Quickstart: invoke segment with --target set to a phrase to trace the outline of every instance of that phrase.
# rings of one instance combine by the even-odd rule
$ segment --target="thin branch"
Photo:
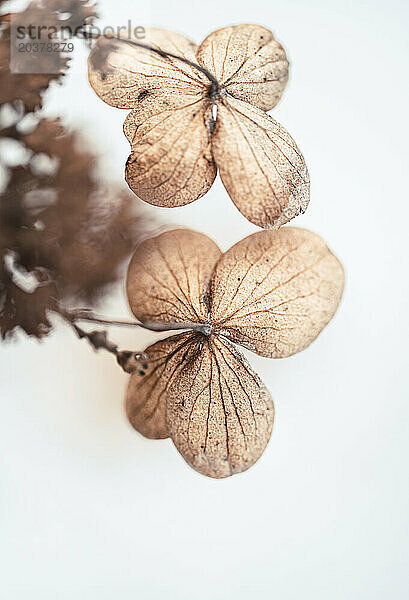
[[[137,351],[119,350],[117,345],[109,340],[105,330],[96,330],[87,332],[77,325],[76,320],[75,312],[71,313],[59,307],[55,307],[54,311],[58,314],[72,327],[78,338],[87,340],[90,345],[97,351],[102,349],[116,356],[116,360],[123,370],[130,374],[137,373],[143,376],[148,368],[148,357],[146,353]]]
[[[83,321],[96,323],[111,326],[117,326],[136,327],[158,332],[177,330],[190,330],[199,332],[209,336],[211,329],[211,324],[188,322],[162,322],[144,321],[146,322],[114,319],[97,315],[86,309],[77,309],[69,312],[58,306],[58,311],[61,315],[61,310],[74,321]]]
[[[78,321],[84,321],[94,323],[101,325],[138,327],[152,331],[190,330],[199,332],[206,336],[210,335],[212,328],[211,324],[203,323],[141,322],[116,319],[112,319],[95,315],[90,311],[86,309],[77,309],[69,311],[56,302],[51,310],[60,315],[72,328],[80,339],[86,339],[95,351],[102,349],[116,356],[117,361],[124,371],[128,373],[137,373],[142,376],[148,368],[149,356],[143,352],[137,351],[119,350],[117,345],[109,340],[106,330],[95,330],[88,332],[78,325]]]

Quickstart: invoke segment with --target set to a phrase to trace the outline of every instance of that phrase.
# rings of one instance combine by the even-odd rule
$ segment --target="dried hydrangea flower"
[[[235,345],[239,344],[265,357],[283,358],[303,350],[315,339],[334,314],[342,295],[344,278],[342,266],[319,236],[305,229],[286,227],[279,230],[263,231],[250,235],[223,254],[213,241],[203,234],[188,230],[174,230],[144,242],[137,248],[128,269],[127,290],[130,306],[135,316],[144,323],[190,323],[190,330],[157,342],[146,350],[149,360],[145,375],[131,375],[126,402],[128,418],[137,431],[150,438],[165,438],[170,436],[181,454],[192,467],[207,476],[221,478],[246,470],[260,457],[270,437],[274,415],[273,403],[269,392]]]
[[[149,29],[143,43],[163,52],[159,54],[145,47],[135,47],[129,40],[117,41],[100,39],[91,53],[89,63],[89,80],[96,93],[107,103],[118,108],[132,109],[124,124],[124,132],[130,143],[132,151],[127,163],[125,177],[132,190],[144,201],[160,207],[178,207],[192,202],[205,194],[212,186],[218,168],[225,188],[240,212],[250,221],[263,228],[278,227],[306,210],[309,199],[309,176],[302,154],[292,138],[284,128],[266,113],[278,103],[288,79],[288,62],[283,48],[268,29],[255,25],[239,25],[220,29],[210,34],[199,47],[182,35],[159,29]]]

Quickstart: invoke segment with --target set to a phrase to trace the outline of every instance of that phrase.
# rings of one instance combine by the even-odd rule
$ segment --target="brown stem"
[[[86,339],[93,348],[95,350],[103,349],[116,356],[117,361],[124,371],[131,374],[136,373],[140,375],[144,375],[148,366],[148,356],[143,352],[124,350],[119,350],[117,345],[109,340],[107,334],[106,330],[95,330],[88,332],[79,327],[76,321],[81,319],[77,318],[76,311],[71,312],[64,309],[57,304],[53,310],[58,314],[72,327],[76,334],[81,339]],[[102,321],[108,324],[109,321]],[[96,321],[100,323],[101,319]]]
[[[76,334],[81,339],[86,339],[91,346],[96,350],[103,349],[116,356],[117,361],[124,371],[128,373],[137,373],[143,376],[148,366],[149,357],[144,352],[124,350],[119,350],[117,345],[109,340],[107,334],[107,330],[94,330],[90,332],[85,331],[78,325],[78,321],[83,321],[90,322],[102,325],[115,326],[127,326],[143,328],[152,331],[189,330],[196,331],[208,336],[211,331],[211,325],[204,323],[143,322],[113,319],[97,316],[85,309],[77,309],[70,311],[64,308],[56,301],[53,307],[53,311],[61,316],[72,327]]]
[[[137,327],[157,332],[177,330],[190,330],[199,332],[208,335],[210,332],[211,325],[205,323],[183,322],[162,322],[146,321],[142,322],[138,321],[132,321],[116,319],[111,319],[107,317],[98,316],[87,310],[77,309],[68,314],[76,321],[84,321],[107,325],[110,326],[122,326]]]

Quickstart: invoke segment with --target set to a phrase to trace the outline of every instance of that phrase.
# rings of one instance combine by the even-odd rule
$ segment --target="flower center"
[[[213,81],[211,81],[211,82],[207,89],[208,90],[207,94],[210,99],[214,101],[220,98],[221,90],[219,85],[217,81],[215,80]]]

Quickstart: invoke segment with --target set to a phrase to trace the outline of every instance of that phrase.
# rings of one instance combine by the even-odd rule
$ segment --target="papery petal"
[[[201,353],[196,351],[185,359],[185,366],[169,387],[167,397],[167,425],[168,431],[178,450],[189,464],[199,472],[210,477],[221,478],[244,471],[253,465],[262,454],[271,435],[274,417],[274,406],[268,391],[242,355],[226,341],[215,337],[208,339],[203,338]]]
[[[142,242],[135,251],[128,269],[127,282],[127,291],[130,307],[136,317],[143,322],[171,322],[176,323],[205,321],[208,313],[208,284],[215,264],[221,255],[221,251],[213,241],[203,234],[188,230],[179,229],[163,233],[156,237]]]
[[[106,102],[114,107],[131,109],[138,106],[139,97],[149,91],[169,95],[179,92],[196,94],[202,90],[207,81],[197,69],[174,58],[161,56],[147,49],[136,47],[126,43],[127,38],[123,36],[125,42],[121,42],[113,38],[100,37],[89,56],[89,81],[95,92]],[[146,35],[142,40],[131,38],[131,40],[163,50],[196,62],[195,53],[196,45],[187,38],[177,33],[161,29],[146,29]]]
[[[135,429],[148,438],[159,439],[168,437],[166,422],[166,407],[167,391],[173,379],[177,377],[184,365],[184,360],[187,353],[192,351],[191,347],[194,343],[195,334],[189,333],[184,333],[179,335],[170,337],[160,341],[148,347],[145,351],[148,357],[147,362],[148,368],[143,376],[135,372],[130,378],[126,396],[126,411],[129,421]]]
[[[305,229],[285,227],[277,231],[262,231],[249,236],[232,247],[223,255],[216,266],[212,277],[210,298],[211,316],[217,332],[261,355],[273,358],[283,358],[303,350],[314,340],[333,316],[342,296],[344,281],[343,268],[321,237]]]
[[[246,101],[265,111],[271,110],[279,101],[288,80],[288,61],[284,49],[275,39],[271,31],[261,26],[244,24],[233,26],[225,27],[210,34],[202,43],[197,52],[198,63],[214,74],[223,88],[236,98]]]
[[[211,108],[207,101],[199,96],[175,94],[169,96],[149,94],[141,100],[138,107],[129,114],[124,125],[124,132],[131,145],[132,152],[127,162],[125,176],[128,184],[138,197],[153,205],[170,208],[185,205],[204,195],[213,184],[217,171],[212,155],[208,123],[211,117]]]
[[[303,156],[292,138],[284,128],[267,114],[245,102],[231,98],[224,98],[218,109],[216,130],[213,137],[212,148],[215,161],[219,170],[222,181],[229,195],[242,214],[253,223],[264,228],[279,227],[307,209],[309,198],[309,175]]]

